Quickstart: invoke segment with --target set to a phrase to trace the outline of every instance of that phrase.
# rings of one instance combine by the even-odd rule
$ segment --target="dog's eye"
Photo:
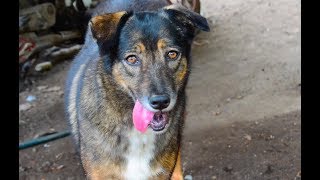
[[[135,55],[131,55],[126,58],[126,62],[131,65],[138,65],[140,61],[138,59]]]
[[[177,51],[171,50],[173,51],[169,51],[167,54],[167,58],[170,60],[176,60],[178,58],[178,54],[179,55]]]

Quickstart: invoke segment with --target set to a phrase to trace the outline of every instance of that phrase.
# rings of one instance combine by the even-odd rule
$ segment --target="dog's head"
[[[139,12],[135,13],[129,12],[121,12],[99,15],[92,18],[89,24],[93,38],[98,42],[101,57],[104,57],[106,71],[111,74],[116,82],[132,97],[134,101],[139,100],[144,107],[150,111],[155,112],[159,111],[166,112],[171,110],[175,105],[179,92],[184,90],[186,85],[189,73],[190,62],[189,58],[191,45],[195,32],[196,27],[205,31],[209,31],[209,27],[205,18],[196,13],[177,5],[171,5],[159,10],[155,12]]]

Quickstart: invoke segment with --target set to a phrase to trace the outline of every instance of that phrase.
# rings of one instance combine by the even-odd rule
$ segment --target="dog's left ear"
[[[102,51],[108,51],[108,50],[111,46],[115,44],[117,37],[119,31],[130,15],[132,13],[129,13],[125,11],[120,11],[122,12],[111,13],[94,16],[90,21],[89,24],[89,28],[91,31],[93,37],[99,46],[101,52]]]
[[[179,4],[172,4],[174,5],[170,5],[163,8],[164,12],[170,16],[168,17],[171,17],[180,22],[185,24],[189,24],[200,29],[200,30],[207,31],[207,32],[210,31],[210,28],[206,19],[207,18],[205,18],[199,14],[190,10]]]

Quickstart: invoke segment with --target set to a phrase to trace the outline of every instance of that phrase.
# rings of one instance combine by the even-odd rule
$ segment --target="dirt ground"
[[[301,89],[301,28],[300,15],[301,1],[289,0],[274,1],[270,0],[202,0],[202,13],[210,22],[212,31],[208,33],[201,32],[197,37],[193,49],[193,68],[187,89],[188,97],[187,116],[183,142],[182,160],[185,179],[205,180],[210,179],[226,180],[277,179],[300,179],[301,161]],[[50,71],[30,78],[33,84],[20,92],[19,137],[20,142],[36,137],[49,132],[66,130],[67,126],[63,111],[63,89],[66,73],[72,60],[57,65]],[[19,151],[19,179],[53,179],[68,180],[85,179],[71,139],[68,137],[27,149]],[[34,95],[37,99],[30,103],[25,101],[28,95]]]

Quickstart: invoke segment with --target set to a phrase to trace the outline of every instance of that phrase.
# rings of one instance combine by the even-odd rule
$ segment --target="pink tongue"
[[[133,116],[132,114],[133,119],[133,123],[136,129],[139,131],[143,133],[147,130],[148,126],[153,118],[154,114],[154,112],[149,111],[143,107],[141,103],[137,100],[134,107],[133,112]]]

